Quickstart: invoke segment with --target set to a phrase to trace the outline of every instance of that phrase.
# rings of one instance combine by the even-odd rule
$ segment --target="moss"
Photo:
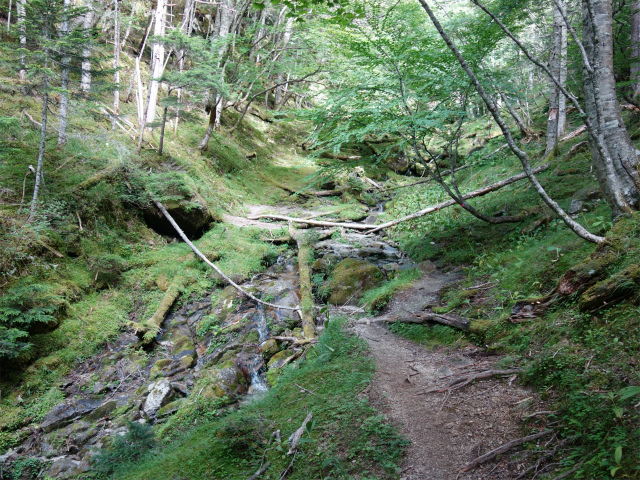
[[[155,363],[151,369],[149,376],[150,380],[154,380],[159,377],[163,375],[163,370],[174,362],[170,359],[160,359]]]
[[[325,283],[325,288],[329,293],[329,303],[336,305],[343,305],[350,302],[356,303],[358,299],[364,292],[380,285],[384,279],[384,276],[378,267],[366,261],[357,259],[345,259],[336,266],[332,273],[331,278]]]

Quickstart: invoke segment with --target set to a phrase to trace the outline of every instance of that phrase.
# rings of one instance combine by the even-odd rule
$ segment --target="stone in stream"
[[[171,401],[175,395],[175,393],[169,381],[163,378],[148,386],[149,393],[145,401],[143,408],[143,412],[149,417],[153,417],[159,409]]]
[[[344,260],[337,265],[333,271],[330,279],[326,282],[325,287],[329,293],[329,303],[340,306],[345,305],[355,305],[362,294],[367,291],[380,285],[384,279],[384,275],[377,266],[367,261],[349,258]]]

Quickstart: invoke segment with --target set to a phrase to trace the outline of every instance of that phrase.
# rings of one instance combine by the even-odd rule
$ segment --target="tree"
[[[557,5],[553,4],[553,22],[552,47],[549,64],[549,68],[552,73],[558,80],[562,86],[565,86],[567,75],[567,28],[563,18],[566,16],[566,9],[565,0],[560,0]],[[545,156],[554,151],[557,147],[559,139],[563,134],[566,121],[566,99],[558,87],[549,79],[550,86],[549,101],[549,111],[547,123],[547,131]]]

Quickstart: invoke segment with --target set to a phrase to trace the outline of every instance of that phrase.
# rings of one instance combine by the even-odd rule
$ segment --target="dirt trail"
[[[475,458],[507,442],[524,436],[518,427],[518,418],[531,393],[514,383],[514,378],[486,380],[448,393],[419,394],[438,385],[445,385],[455,375],[490,369],[499,358],[483,356],[482,350],[472,346],[454,351],[431,351],[415,343],[392,334],[383,323],[376,322],[375,318],[355,321],[354,331],[368,342],[378,366],[378,371],[368,391],[370,401],[392,421],[402,425],[403,432],[411,442],[400,478],[404,480],[495,479],[513,479],[525,466],[512,451],[505,454],[501,460],[491,462],[468,473],[457,474],[462,468]],[[455,274],[445,275],[437,271],[426,275],[410,288],[393,299],[386,313],[417,311],[426,303],[435,303],[440,288],[456,279]]]

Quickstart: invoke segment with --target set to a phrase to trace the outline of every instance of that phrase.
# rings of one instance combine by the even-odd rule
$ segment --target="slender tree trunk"
[[[275,83],[282,84],[276,88],[274,93],[275,103],[274,101],[276,109],[281,103],[286,93],[288,87],[288,83],[283,83],[284,79],[284,73],[280,72]],[[294,19],[290,17],[287,21],[282,41],[281,50],[285,50],[292,36],[293,24]],[[280,58],[285,55],[280,54]],[[289,75],[287,73],[287,80]]]
[[[112,129],[115,130],[116,123],[119,110],[119,98],[120,76],[119,67],[120,69],[120,32],[119,15],[118,0],[114,0],[114,58],[113,62],[114,70],[114,83],[115,87],[114,92],[114,98],[113,109],[114,115],[112,125]]]
[[[640,97],[640,0],[633,0],[631,3],[631,79],[632,83],[631,88],[632,95],[635,97]]]
[[[127,41],[130,34],[131,28],[133,21],[133,17],[135,13],[136,3],[137,5],[137,0],[134,0],[132,6],[131,5],[131,10],[125,33],[121,40],[121,44],[120,49],[124,49],[125,46]]]
[[[165,105],[163,111],[163,115],[161,125],[158,153],[160,155],[162,155],[163,151],[163,147],[165,130],[166,120],[167,118],[168,106]]]
[[[193,16],[195,12],[195,0],[186,0],[183,12],[183,19],[180,27],[182,32],[189,36],[190,36],[192,29]],[[179,72],[182,73],[184,68],[184,50],[180,50],[177,55],[178,57],[178,64]],[[180,114],[179,115],[180,109],[177,107],[176,112],[174,129],[174,133],[177,134],[177,132]],[[182,97],[182,88],[178,88],[177,93],[178,104]]]
[[[553,12],[553,39],[552,48],[549,65],[549,69],[556,78],[558,78],[563,87],[566,81],[566,56],[567,32],[563,12],[565,8],[565,0],[559,0],[558,5],[554,5]],[[558,87],[553,81],[550,81],[549,112],[547,123],[546,147],[545,156],[555,151],[557,147],[559,139],[563,132],[566,116],[566,99]]]
[[[25,4],[26,0],[17,0],[17,8],[18,20],[20,24],[20,46],[22,49],[26,49],[26,27],[24,23],[25,21]],[[21,70],[20,68],[19,75],[20,81],[24,82],[26,78],[26,57],[24,53],[21,53],[20,58]]]
[[[152,45],[152,71],[150,85],[149,105],[147,107],[147,112],[146,123],[154,122],[159,85],[158,79],[162,76],[164,64],[164,47],[163,43],[157,42]],[[154,31],[154,36],[159,37],[164,36],[167,6],[166,0],[158,0],[156,9]]]
[[[617,96],[613,64],[612,15],[611,0],[582,0],[583,39],[584,49],[591,67],[590,71],[585,66],[584,79],[585,109],[588,118],[603,137],[609,154],[610,159],[604,159],[591,134],[590,141],[593,161],[599,183],[613,212],[614,217],[624,213],[614,200],[615,195],[620,193],[628,205],[637,210],[640,206],[640,179],[637,171],[638,159],[635,147],[629,136],[620,114],[620,108]],[[617,178],[611,178],[611,169]]]
[[[83,47],[82,52],[82,56],[83,58],[81,68],[81,90],[86,93],[90,92],[92,78],[91,77],[91,51],[89,47]],[[88,31],[93,27],[94,15],[93,11],[87,6],[90,9],[86,11],[83,20],[83,28],[87,37],[88,35]]]
[[[12,0],[9,0],[9,6],[7,16],[7,34],[10,33],[11,16],[12,4]]]
[[[36,213],[39,191],[42,184],[43,174],[43,166],[46,143],[46,135],[48,107],[48,79],[45,73],[42,83],[43,91],[41,129],[39,151],[37,162],[35,181],[33,196],[31,204],[29,219],[33,218]],[[45,70],[47,67],[47,62],[45,59]]]
[[[68,106],[69,95],[68,90],[69,86],[70,60],[68,56],[62,57],[61,86],[59,116],[58,142],[58,146],[64,146],[67,142],[67,135],[66,130],[67,126]],[[70,0],[64,0],[63,4],[64,12],[63,20],[60,27],[61,37],[66,37],[69,33],[69,21],[67,15],[70,4]]]

